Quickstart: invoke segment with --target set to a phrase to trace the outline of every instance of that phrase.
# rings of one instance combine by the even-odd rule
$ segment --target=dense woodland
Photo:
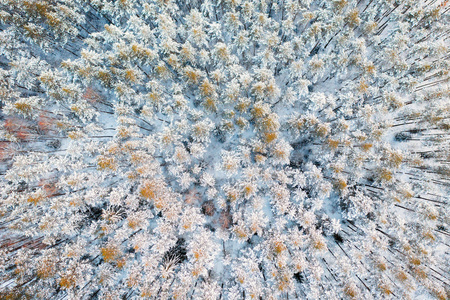
[[[450,1],[434,0],[65,0],[0,0],[0,299],[448,299],[450,291],[450,55]]]

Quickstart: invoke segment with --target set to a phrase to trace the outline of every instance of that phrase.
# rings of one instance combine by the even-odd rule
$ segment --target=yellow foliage
[[[201,75],[200,71],[192,68],[187,68],[185,71],[185,77],[186,77],[188,82],[192,84],[197,84],[200,79]]]
[[[248,198],[249,197],[254,193],[255,193],[256,189],[255,188],[252,184],[245,184],[243,190],[244,196]]]
[[[423,235],[424,237],[433,241],[437,240],[436,239],[436,238],[432,233],[431,231],[427,231],[423,233]]]
[[[381,136],[382,138],[383,133],[384,133],[382,129],[376,129],[378,130],[374,130],[372,133],[377,140],[380,140]]]
[[[336,184],[337,188],[341,191],[344,191],[347,187],[347,182],[343,179],[339,179]]]
[[[389,153],[389,157],[388,158],[390,165],[391,165],[398,168],[401,164],[403,160],[403,155],[399,152],[393,151]]]
[[[250,102],[248,101],[240,101],[235,107],[236,110],[241,113],[245,113],[248,109],[250,105]]]
[[[386,265],[384,262],[379,262],[377,265],[378,269],[382,270],[380,271],[385,271],[387,270],[387,266]]]
[[[339,1],[334,1],[333,3],[336,9],[341,10],[343,9],[348,5],[348,1],[346,0],[337,0]]]
[[[130,131],[129,128],[128,128],[124,126],[118,126],[117,131],[118,135],[122,138],[125,138],[129,136],[130,135]]]
[[[143,288],[140,296],[144,298],[151,298],[153,294],[152,293],[151,289],[148,287],[144,287],[146,288]]]
[[[382,293],[386,295],[390,295],[392,294],[392,290],[391,290],[390,286],[384,283],[382,284],[380,284],[379,287]]]
[[[126,259],[127,258],[123,257],[121,258],[116,261],[117,263],[117,268],[122,269],[126,264]]]
[[[165,78],[169,77],[170,73],[168,68],[163,64],[159,64],[159,65],[155,67],[155,70],[156,74],[163,78]]]
[[[119,257],[121,253],[119,248],[117,246],[113,245],[109,245],[101,249],[101,254],[105,262],[110,262],[114,261]]]
[[[68,133],[68,137],[71,139],[75,140],[80,138],[83,137],[83,133],[79,131],[71,131]]]
[[[372,148],[373,144],[371,143],[366,143],[361,145],[362,149],[366,152],[370,150]]]
[[[246,231],[245,228],[244,228],[241,226],[235,226],[234,231],[234,232],[239,239],[245,239],[249,236],[248,235]]]
[[[27,25],[23,25],[24,30],[26,31],[26,35],[31,38],[35,40],[38,40],[42,38],[43,37],[40,30],[37,28],[41,28],[41,29],[43,28],[39,26],[39,27]]]
[[[262,104],[259,103],[255,104],[251,112],[253,118],[258,119],[262,118],[263,117],[268,113],[267,108]]]
[[[60,18],[58,18],[56,14],[52,13],[49,13],[45,14],[45,16],[47,19],[47,24],[52,27],[56,28],[60,26],[61,24],[62,23]]]
[[[313,247],[318,250],[322,250],[326,248],[326,246],[325,242],[321,239],[316,239],[313,243]]]
[[[343,171],[344,169],[344,167],[342,165],[338,164],[333,164],[329,167],[336,173],[339,173]]]
[[[217,110],[216,101],[215,99],[211,97],[207,97],[204,101],[203,104],[206,110],[213,112],[216,112]]]
[[[105,71],[98,71],[97,76],[98,80],[99,78],[105,86],[110,86],[112,79],[112,78],[109,72]]]
[[[332,149],[337,149],[339,145],[340,141],[339,143],[339,140],[334,140],[329,138],[327,141],[328,146]]]
[[[293,122],[292,123],[293,127],[298,130],[299,130],[299,131],[303,129],[306,123],[304,118],[299,118],[297,119]]]
[[[379,23],[372,21],[368,21],[370,22],[367,22],[365,27],[364,30],[367,33],[371,33],[375,32],[376,28],[377,30],[378,24]]]
[[[127,286],[130,288],[132,288],[136,286],[140,283],[140,277],[138,273],[134,272],[128,275],[127,282]]]
[[[397,279],[398,279],[403,282],[404,280],[405,282],[408,278],[407,273],[401,270],[397,273],[397,277],[396,275]]]
[[[36,204],[44,199],[44,196],[40,194],[36,194],[32,196],[30,196],[27,200],[27,202],[33,203],[34,205],[38,205]]]
[[[323,68],[325,63],[324,62],[322,59],[313,59],[310,61],[310,65],[311,71],[316,72],[322,69]]]
[[[139,79],[138,78],[136,71],[132,69],[129,69],[125,70],[125,79],[126,79],[131,82],[135,82]]]
[[[227,199],[231,202],[233,202],[237,200],[239,196],[238,192],[235,190],[230,190],[226,192]]]
[[[15,108],[20,111],[24,113],[30,113],[32,109],[31,105],[27,103],[21,102],[16,102],[14,105]]]
[[[73,277],[69,277],[65,276],[60,279],[60,286],[64,288],[69,289],[75,285],[75,279]]]
[[[387,182],[392,180],[393,178],[393,172],[386,168],[383,168],[379,170],[379,174],[378,174],[380,179]]]
[[[438,216],[435,212],[430,212],[432,211],[426,213],[426,217],[431,220],[436,220]]]
[[[330,129],[328,125],[326,124],[318,124],[315,130],[316,134],[320,137],[324,137],[328,135],[330,133]]]
[[[436,299],[443,300],[448,300],[449,298],[447,296],[447,291],[446,293],[445,289],[433,289],[433,291],[434,295],[438,298]]]
[[[285,244],[281,241],[275,241],[274,244],[274,252],[277,254],[279,254],[286,250],[287,250],[287,248]]]
[[[130,172],[127,172],[127,178],[132,181],[136,180],[138,177],[138,176],[137,172],[132,171],[128,171]]]
[[[156,197],[158,188],[156,182],[152,181],[146,181],[140,192],[141,196],[145,198],[150,200],[154,200]]]
[[[263,163],[266,159],[266,157],[265,156],[260,154],[256,154],[255,157],[255,161],[258,163]]]
[[[279,275],[277,279],[278,286],[277,286],[280,291],[284,291],[288,289],[290,284],[290,279],[291,279],[288,274],[289,273],[283,272],[283,274]]]
[[[352,27],[359,26],[361,20],[359,17],[359,12],[357,8],[353,9],[348,13],[348,14],[346,18],[346,22],[347,21],[349,26]]]
[[[241,117],[237,118],[235,122],[236,122],[236,125],[238,125],[240,129],[243,129],[247,126],[248,122],[245,118]]]
[[[264,131],[275,131],[279,129],[280,125],[278,121],[278,117],[277,114],[273,113],[271,113],[262,120],[261,125],[261,129]]]
[[[132,219],[128,218],[128,226],[132,229],[134,230],[140,226],[140,223],[138,219],[134,218]]]
[[[171,54],[168,58],[167,62],[172,68],[177,69],[178,69],[180,65],[178,59],[178,58],[175,54]]]
[[[367,94],[368,92],[368,90],[369,86],[364,79],[361,79],[357,88],[360,93],[363,94]]]
[[[417,266],[421,264],[421,262],[419,258],[415,257],[414,257],[410,259],[410,263]]]
[[[216,51],[217,55],[220,59],[225,61],[228,60],[229,56],[230,55],[228,50],[225,44],[221,43],[216,46]]]
[[[56,266],[57,265],[48,259],[43,259],[45,260],[41,261],[37,269],[37,276],[41,279],[45,279],[50,278],[54,276],[56,272],[55,268]]]
[[[208,79],[204,79],[201,85],[200,86],[200,91],[203,96],[208,96],[212,95],[215,91],[215,87],[214,86]]]
[[[22,1],[22,4],[26,11],[32,15],[37,15],[44,16],[50,9],[49,5],[44,1]]]
[[[352,298],[356,298],[358,294],[358,291],[356,285],[348,284],[344,287],[344,293],[348,296]]]
[[[278,133],[276,132],[264,132],[263,136],[264,138],[264,142],[269,143],[270,143],[275,140],[277,139],[278,135]]]
[[[401,189],[400,190],[400,191],[403,196],[404,197],[408,199],[412,198],[414,196],[414,192],[409,189],[403,188]]]
[[[364,67],[365,72],[371,75],[375,74],[376,68],[375,66],[372,62],[368,64]]]
[[[415,267],[414,269],[413,267],[414,274],[418,277],[422,279],[424,279],[428,277],[428,276],[424,268],[422,267]]]
[[[92,67],[88,66],[81,68],[78,70],[78,74],[79,76],[87,79],[91,77],[93,75],[93,71]]]
[[[117,165],[114,158],[113,157],[99,156],[97,161],[98,167],[98,169],[102,170],[106,169],[115,170],[117,169]]]

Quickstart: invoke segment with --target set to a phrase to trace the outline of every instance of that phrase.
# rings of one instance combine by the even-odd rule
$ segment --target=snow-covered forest
[[[257,299],[450,299],[450,2],[441,0],[0,0],[0,299]]]

